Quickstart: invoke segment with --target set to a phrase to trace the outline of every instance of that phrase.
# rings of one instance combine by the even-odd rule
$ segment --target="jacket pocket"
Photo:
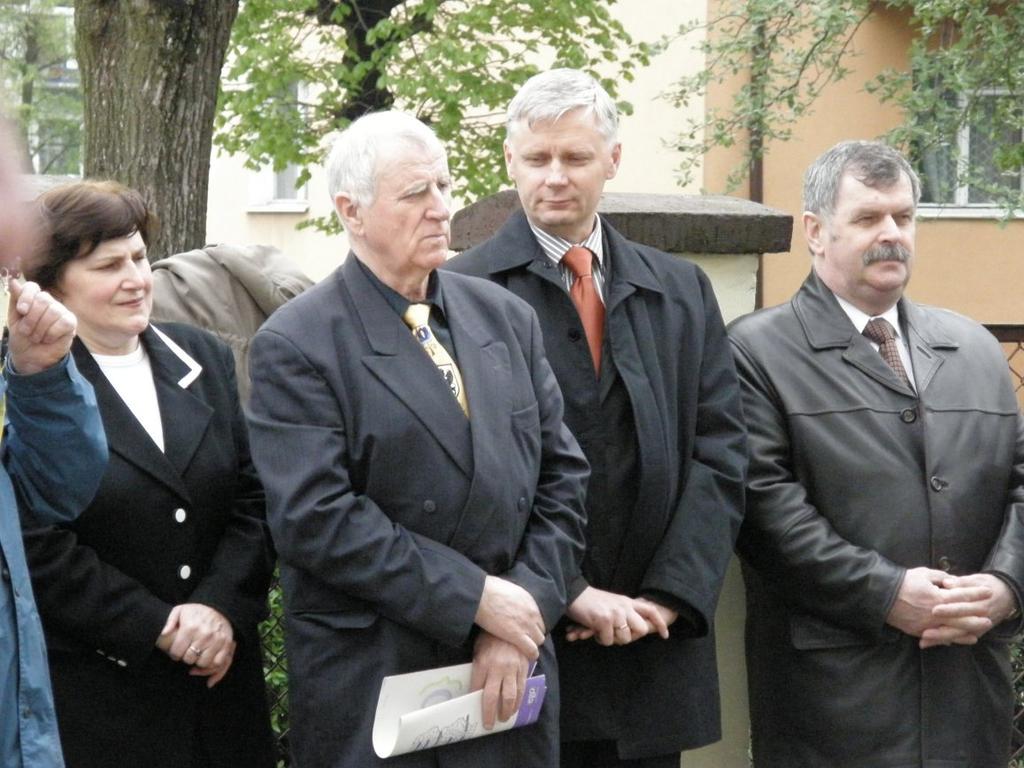
[[[895,642],[899,636],[898,631],[886,626],[881,634],[859,631],[836,625],[825,620],[806,614],[791,614],[789,618],[790,640],[793,647],[798,650],[834,649],[839,648],[872,645]]]
[[[314,624],[334,630],[357,629],[364,629],[373,625],[378,617],[377,612],[369,609],[353,609],[355,610],[331,611],[313,611],[307,610],[291,612],[291,617],[295,620]]]
[[[539,431],[539,407],[536,401],[521,409],[510,412],[510,418],[513,428],[525,431]]]

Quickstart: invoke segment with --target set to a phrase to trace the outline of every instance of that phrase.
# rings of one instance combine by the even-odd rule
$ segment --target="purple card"
[[[523,698],[513,729],[537,722],[546,693],[546,676],[542,674],[527,679]]]

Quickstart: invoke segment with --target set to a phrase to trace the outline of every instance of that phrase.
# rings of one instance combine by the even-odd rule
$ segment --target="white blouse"
[[[141,342],[133,352],[123,355],[101,355],[93,353],[93,357],[115,390],[160,450],[164,450],[163,432],[155,384],[149,357]]]

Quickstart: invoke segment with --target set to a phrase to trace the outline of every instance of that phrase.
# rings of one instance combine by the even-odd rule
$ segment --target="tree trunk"
[[[111,178],[143,192],[161,222],[160,231],[148,249],[151,260],[205,244],[207,196],[213,125],[221,71],[239,0],[75,0],[77,58],[80,68],[84,102],[84,165],[87,178]]]
[[[39,20],[37,16],[28,11],[24,21],[24,54],[23,65],[20,69],[20,75],[22,79],[21,90],[21,113],[22,117],[18,122],[20,126],[21,165],[23,173],[33,173],[31,142],[28,117],[31,113],[34,100],[35,75],[38,68],[40,55],[39,36]]]

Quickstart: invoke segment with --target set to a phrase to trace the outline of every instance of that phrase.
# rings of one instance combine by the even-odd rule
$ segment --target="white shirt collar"
[[[894,329],[896,338],[902,338],[899,320],[898,305],[895,304],[883,313],[876,315],[869,315],[838,295],[834,294],[839,304],[852,322],[858,333],[863,333],[865,327],[870,320],[876,318],[885,319]]]
[[[554,262],[558,264],[567,251],[574,245],[581,245],[592,251],[597,258],[599,265],[603,266],[603,244],[601,223],[599,216],[595,213],[595,224],[589,236],[579,243],[573,243],[563,238],[546,232],[538,228],[528,219],[529,225],[546,256]]]

